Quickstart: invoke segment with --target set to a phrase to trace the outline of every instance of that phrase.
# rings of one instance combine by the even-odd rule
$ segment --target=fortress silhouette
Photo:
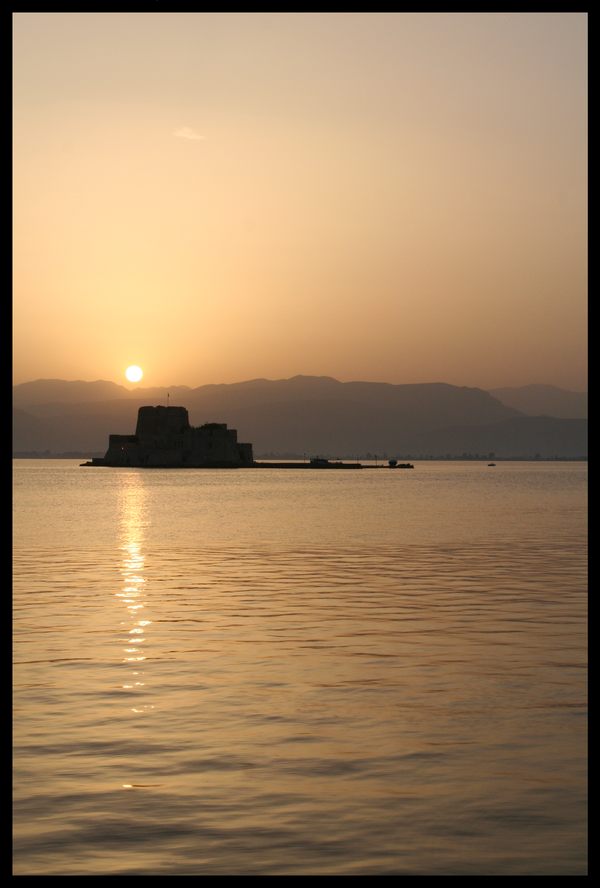
[[[108,450],[103,458],[94,458],[86,465],[118,467],[198,467],[231,468],[253,466],[252,443],[237,443],[237,431],[219,423],[206,423],[199,427],[192,427],[189,422],[188,410],[184,407],[144,406],[139,408],[135,435],[110,435]]]
[[[95,458],[81,465],[89,466],[156,468],[241,468],[245,467],[299,469],[362,469],[362,465],[357,462],[347,463],[316,457],[306,462],[254,462],[252,443],[237,443],[237,431],[221,423],[206,423],[199,427],[191,427],[187,409],[179,406],[141,406],[138,411],[136,431],[135,435],[109,435],[109,446],[104,458]],[[398,464],[397,460],[391,459],[388,468],[414,468],[410,463]]]

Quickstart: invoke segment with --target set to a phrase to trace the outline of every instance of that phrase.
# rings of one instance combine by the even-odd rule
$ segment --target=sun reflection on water
[[[127,620],[121,623],[122,630],[127,637],[119,639],[127,645],[123,650],[124,655],[122,662],[128,665],[139,664],[146,659],[144,645],[147,640],[145,628],[151,625],[151,620],[140,619],[146,606],[145,596],[147,579],[143,576],[145,558],[143,551],[147,521],[147,493],[142,475],[136,472],[125,472],[121,475],[122,485],[120,500],[121,548],[123,557],[120,569],[123,577],[123,588],[115,594],[126,610]],[[121,687],[129,693],[142,695],[145,682],[133,680],[143,674],[135,670]],[[136,700],[136,705],[131,707],[131,712],[138,714],[145,714],[154,707]]]

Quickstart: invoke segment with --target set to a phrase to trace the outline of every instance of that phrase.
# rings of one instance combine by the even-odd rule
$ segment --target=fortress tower
[[[197,428],[190,426],[188,412],[184,407],[146,406],[139,408],[135,435],[109,435],[109,447],[103,459],[92,459],[92,465],[144,467],[225,467],[231,468],[253,466],[252,444],[238,443],[236,430],[228,429],[226,424],[207,423]]]

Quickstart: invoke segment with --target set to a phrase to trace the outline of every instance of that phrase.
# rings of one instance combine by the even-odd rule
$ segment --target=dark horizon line
[[[526,462],[567,461],[588,462],[588,456],[562,456],[558,455],[550,456],[498,456],[494,452],[493,456],[476,454],[449,455],[419,455],[405,454],[390,458],[411,460],[416,462],[447,461],[485,462],[491,459],[499,462],[508,461]],[[55,453],[48,451],[14,451],[11,459],[67,459],[100,458],[104,456],[104,451],[70,451]],[[388,456],[377,457],[366,454],[362,455],[341,457],[327,454],[322,458],[333,460],[340,460],[348,462],[363,460],[384,462],[388,460]],[[284,454],[280,456],[272,453],[256,454],[255,460],[297,461],[304,459],[304,455],[296,455]]]

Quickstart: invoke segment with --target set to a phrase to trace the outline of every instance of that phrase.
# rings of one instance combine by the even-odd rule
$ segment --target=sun
[[[130,366],[126,371],[126,378],[132,382],[138,382],[142,377],[143,373],[141,369],[137,366]]]

